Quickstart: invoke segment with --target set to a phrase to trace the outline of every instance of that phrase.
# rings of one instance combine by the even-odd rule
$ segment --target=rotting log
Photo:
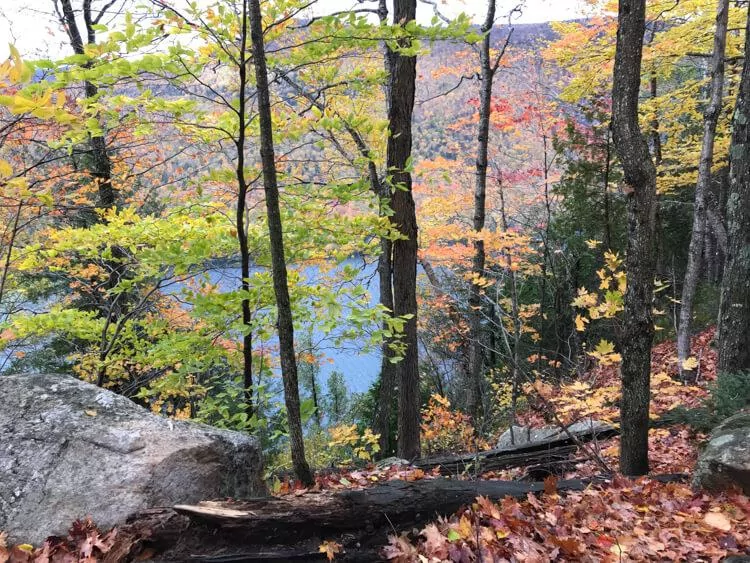
[[[559,438],[523,444],[511,447],[489,450],[471,454],[436,456],[418,460],[413,464],[420,469],[429,470],[439,467],[442,475],[457,475],[465,473],[479,474],[488,471],[534,465],[543,465],[559,463],[568,460],[570,455],[575,452],[580,444],[590,442],[594,440],[605,440],[618,435],[620,431],[612,426],[567,434],[562,431]]]
[[[329,540],[341,543],[344,552],[336,557],[336,561],[374,561],[379,559],[379,551],[387,542],[387,536],[420,527],[438,517],[451,515],[463,506],[468,506],[480,495],[497,501],[508,496],[524,499],[528,494],[544,491],[544,484],[509,481],[472,481],[438,478],[413,481],[389,481],[368,489],[320,492],[236,501],[210,501],[161,509],[161,520],[157,510],[148,511],[147,526],[135,514],[131,526],[138,526],[142,549],[154,548],[160,554],[159,561],[251,562],[256,561],[309,561],[326,560],[317,550],[323,541]],[[556,483],[560,492],[582,490],[592,483],[606,478],[597,478],[586,480],[567,480]],[[665,482],[686,479],[685,474],[652,477]],[[142,530],[146,528],[150,531],[144,536]]]
[[[511,481],[467,481],[437,478],[412,481],[393,480],[368,489],[333,492],[309,493],[299,496],[272,497],[241,502],[203,502],[196,505],[176,505],[174,510],[196,522],[237,532],[238,536],[244,540],[268,540],[289,537],[290,531],[299,538],[316,536],[326,532],[337,533],[376,529],[383,526],[403,527],[421,523],[440,515],[450,515],[462,506],[471,504],[479,495],[498,500],[508,496],[521,498],[530,493],[543,491],[543,484]],[[562,490],[582,490],[587,484],[580,480],[560,481],[558,487]]]
[[[179,545],[165,553],[165,560],[185,560],[206,561],[317,560],[316,551],[323,540],[334,540],[343,546],[345,552],[336,561],[374,561],[389,535],[421,526],[439,516],[447,516],[472,503],[481,495],[497,501],[507,496],[523,498],[528,494],[542,492],[544,484],[507,481],[468,481],[438,478],[412,481],[393,480],[368,489],[323,492],[254,499],[246,501],[208,501],[193,505],[176,505],[174,511],[190,520],[189,526],[181,532]],[[587,486],[586,481],[572,480],[558,483],[559,490],[581,490]],[[156,542],[160,533],[167,533],[166,529],[153,534],[151,539]]]

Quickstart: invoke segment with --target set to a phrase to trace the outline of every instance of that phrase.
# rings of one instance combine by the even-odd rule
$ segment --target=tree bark
[[[247,114],[247,94],[246,90],[248,85],[247,65],[248,47],[248,30],[243,20],[243,30],[239,39],[240,43],[239,59],[240,63],[238,70],[239,76],[238,125],[238,134],[236,139],[237,163],[235,171],[238,189],[236,207],[235,226],[240,253],[240,260],[241,290],[246,293],[241,302],[241,313],[244,333],[243,338],[243,383],[247,415],[251,417],[254,413],[254,399],[252,365],[252,333],[251,324],[252,318],[250,302],[247,293],[250,289],[249,281],[250,273],[250,258],[246,228],[246,213],[248,185],[245,174],[245,161]]]
[[[83,0],[81,9],[84,21],[85,41],[81,32],[71,0],[52,0],[60,21],[67,33],[71,47],[76,55],[85,55],[85,45],[96,45],[96,33],[94,27],[101,19],[112,4],[108,3],[97,15],[93,13],[91,0]],[[104,133],[96,136],[90,135],[88,140],[90,160],[86,167],[91,175],[97,190],[97,207],[102,210],[114,209],[117,204],[117,194],[112,182],[112,164]],[[112,251],[113,259],[105,260],[106,268],[109,272],[109,277],[103,287],[106,292],[117,286],[126,274],[125,262],[128,258],[127,250],[119,246],[113,246]],[[100,315],[105,318],[107,327],[114,323],[123,315],[128,313],[128,294],[124,293],[113,297],[104,295],[104,305],[100,310]],[[108,354],[107,346],[101,345],[99,353],[100,364],[97,370],[97,385],[103,386],[106,380],[107,370],[104,362]],[[94,99],[99,93],[98,86],[87,80],[84,84],[84,94],[87,99]],[[100,215],[89,211],[84,214],[84,223],[100,221]],[[83,68],[89,68],[91,63],[86,63]]]
[[[691,328],[694,298],[700,276],[701,262],[706,237],[707,205],[707,195],[710,189],[711,175],[716,129],[722,106],[724,78],[724,64],[729,6],[729,0],[719,0],[718,4],[711,67],[710,101],[704,116],[702,147],[699,164],[694,206],[692,231],[688,254],[688,261],[683,284],[677,338],[677,348],[679,368],[684,381],[694,381],[695,369],[684,369],[683,364],[690,356]]]
[[[654,330],[652,312],[655,264],[656,216],[656,173],[647,142],[640,128],[638,120],[638,104],[641,79],[641,67],[645,20],[645,0],[620,0],[613,84],[613,140],[623,168],[628,200],[628,236],[626,270],[628,285],[625,298],[622,338],[622,382],[621,423],[622,431],[620,469],[625,475],[639,475],[648,473],[648,419],[650,399],[650,362]]]
[[[497,501],[508,496],[524,498],[530,493],[544,491],[544,484],[507,481],[465,481],[436,478],[409,482],[394,480],[369,489],[295,496],[262,498],[245,502],[206,502],[196,505],[176,505],[175,511],[187,515],[196,522],[209,524],[215,534],[231,534],[231,538],[238,543],[251,542],[265,544],[280,540],[288,542],[291,536],[296,541],[312,537],[321,538],[344,532],[365,535],[381,529],[388,534],[393,533],[392,526],[402,529],[419,525],[433,519],[437,515],[451,515],[462,506],[469,505],[480,495]],[[586,485],[582,480],[560,481],[557,486],[559,490],[583,490]]]
[[[107,209],[116,206],[116,193],[112,183],[112,166],[104,136],[90,136],[89,141],[91,160],[90,172],[96,184],[98,196],[98,208]],[[85,44],[77,22],[71,0],[60,0],[61,10],[60,19],[68,35],[71,46],[75,54],[81,55],[85,54],[85,45],[94,45],[96,41],[96,35],[93,25],[98,22],[101,16],[95,17],[92,12],[91,0],[83,0],[82,8],[86,34],[86,40]],[[98,87],[89,81],[84,81],[85,97],[94,98],[98,93]],[[57,9],[57,0],[54,1]]]
[[[393,397],[400,372],[399,366],[392,361],[393,354],[388,341],[384,341],[381,347],[380,385],[375,425],[379,438],[380,454],[385,457],[392,451],[394,446],[391,442],[391,425]],[[393,282],[393,243],[388,237],[382,237],[380,243],[381,247],[378,264],[380,304],[388,310],[392,316],[395,312]],[[380,199],[380,214],[384,212],[383,206],[389,204],[392,198],[391,187],[388,182],[381,182],[377,174],[375,163],[371,160],[369,164],[371,188]],[[384,65],[386,76],[384,91],[389,116],[390,115],[391,91],[390,85],[392,72],[392,53],[383,41]],[[386,0],[378,0],[378,17],[381,24],[387,24],[388,9]],[[388,330],[388,322],[384,321],[383,329]]]
[[[399,316],[410,315],[405,324],[403,338],[406,348],[404,357],[398,365],[399,404],[398,415],[398,456],[412,460],[420,455],[420,402],[418,357],[416,279],[418,242],[415,206],[412,191],[412,178],[408,169],[412,151],[412,116],[414,104],[416,73],[416,56],[406,55],[397,50],[390,50],[388,55],[391,67],[388,96],[389,100],[388,117],[390,132],[387,144],[387,165],[392,184],[391,195],[392,222],[402,238],[393,242],[393,273],[394,315]],[[394,0],[393,25],[404,25],[416,18],[416,0]],[[400,47],[407,48],[411,45],[410,39],[400,39]]]
[[[491,59],[491,32],[494,22],[496,5],[495,0],[489,0],[486,17],[481,29],[484,37],[480,47],[481,80],[480,87],[480,100],[474,197],[473,229],[478,236],[473,244],[474,252],[472,263],[472,272],[477,279],[472,283],[469,301],[470,335],[469,365],[470,379],[468,383],[467,409],[475,421],[481,413],[482,399],[482,381],[484,358],[482,342],[482,299],[483,291],[479,279],[484,275],[485,263],[485,248],[481,233],[485,226],[489,130],[492,107],[491,102],[494,76],[497,67],[493,66]]]
[[[393,354],[388,341],[384,341],[381,347],[380,387],[378,391],[378,398],[377,411],[375,423],[376,431],[379,435],[379,443],[381,455],[386,456],[392,451],[391,436],[391,423],[393,396],[399,372],[399,366],[391,361]],[[380,304],[393,314],[394,306],[392,264],[392,248],[393,244],[390,239],[383,237],[380,242],[381,248],[378,260],[378,269],[380,300]],[[388,322],[384,321],[383,329],[388,330]]]
[[[745,54],[739,92],[733,117],[730,156],[730,180],[727,204],[727,256],[721,288],[720,310],[718,328],[719,356],[719,370],[728,374],[750,369],[750,89],[750,17],[747,18],[745,42]]]
[[[294,345],[294,332],[283,239],[283,233],[275,159],[270,98],[260,4],[259,0],[243,0],[242,26],[244,34],[249,19],[253,59],[255,69],[260,129],[260,152],[270,243],[273,283],[277,309],[277,326],[280,350],[280,358],[293,466],[297,477],[306,485],[313,484],[313,477],[306,459],[301,420],[297,366]]]

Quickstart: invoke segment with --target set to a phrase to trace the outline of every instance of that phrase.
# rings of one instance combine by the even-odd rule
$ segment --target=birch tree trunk
[[[684,363],[690,356],[691,329],[694,299],[700,275],[702,256],[706,238],[707,208],[707,197],[710,187],[715,137],[718,119],[722,108],[727,27],[728,23],[729,0],[719,0],[718,3],[711,68],[710,100],[704,116],[702,147],[700,157],[694,204],[692,231],[688,255],[688,261],[682,291],[681,303],[677,337],[677,348],[680,373],[684,381],[693,381],[695,377],[695,369],[685,369]]]

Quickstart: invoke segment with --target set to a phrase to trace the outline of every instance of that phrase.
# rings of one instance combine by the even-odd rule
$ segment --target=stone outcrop
[[[69,376],[30,374],[0,376],[0,529],[9,533],[9,541],[39,544],[50,534],[64,534],[74,520],[89,516],[102,528],[114,526],[132,513],[148,507],[196,502],[210,498],[258,496],[263,493],[261,448],[257,440],[247,435],[189,422],[172,420],[155,415],[126,398]]]
[[[699,457],[694,475],[694,484],[698,487],[714,491],[727,489],[734,486],[743,490],[745,494],[750,494],[750,411],[744,411],[734,415],[723,422],[712,431],[711,439]]]

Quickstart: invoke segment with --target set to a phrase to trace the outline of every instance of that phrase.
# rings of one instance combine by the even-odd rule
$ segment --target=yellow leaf
[[[585,330],[585,326],[589,321],[588,319],[583,317],[579,314],[578,314],[575,319],[576,329],[577,331],[581,332]]]
[[[696,369],[699,364],[698,360],[694,357],[690,357],[682,361],[682,369],[687,371],[691,371]]]
[[[590,239],[585,241],[585,243],[589,249],[596,249],[601,243],[601,241],[593,239]]]
[[[325,553],[328,560],[331,561],[334,559],[335,555],[341,552],[342,545],[334,541],[324,541],[319,547],[319,553]]]
[[[96,417],[98,414],[96,410],[90,409],[88,409],[83,412],[88,416],[92,417]]]

